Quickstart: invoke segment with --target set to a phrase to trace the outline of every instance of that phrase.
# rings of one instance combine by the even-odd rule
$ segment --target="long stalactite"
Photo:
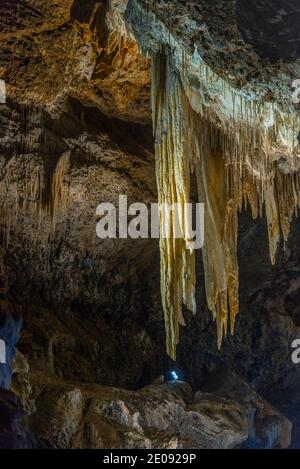
[[[221,107],[206,105],[202,93],[192,93],[188,86],[189,57],[183,54],[181,74],[178,69],[178,56],[168,45],[152,55],[152,98],[153,118],[156,147],[156,161],[159,202],[161,206],[177,203],[182,206],[190,200],[190,173],[195,170],[200,202],[205,202],[205,240],[202,252],[205,275],[205,283],[207,302],[217,326],[217,342],[219,348],[230,326],[233,335],[236,316],[239,311],[239,276],[237,254],[238,212],[250,205],[254,219],[266,215],[269,235],[270,259],[274,264],[281,233],[287,242],[291,219],[300,205],[298,161],[298,148],[292,136],[298,125],[293,116],[285,115],[275,106],[250,100],[221,83],[227,105],[222,111]],[[162,302],[165,316],[168,354],[176,360],[176,349],[179,339],[179,325],[184,323],[182,312],[182,303],[195,313],[195,254],[191,248],[188,239],[178,239],[174,238],[176,216],[183,228],[186,222],[184,208],[174,217],[160,209],[161,233],[160,247],[161,255],[161,286]],[[204,87],[219,78],[210,76],[208,69],[202,76],[200,71],[199,75]],[[284,162],[289,168],[287,175],[281,168],[282,158],[278,159],[280,150],[285,155]],[[225,115],[224,109],[228,111],[228,98],[236,105],[231,107],[232,114]],[[282,141],[287,142],[283,149]]]
[[[195,296],[195,255],[189,244],[188,237],[175,237],[175,228],[178,220],[183,234],[187,234],[185,227],[187,214],[185,210],[186,205],[189,201],[190,181],[190,164],[188,148],[184,133],[186,127],[182,124],[184,119],[183,92],[177,76],[170,73],[170,65],[167,58],[162,53],[154,57],[152,80],[153,91],[152,96],[153,104],[154,126],[156,134],[156,168],[159,199],[161,235],[160,240],[161,262],[161,291],[166,327],[168,353],[175,359],[177,346],[179,339],[179,324],[184,324],[182,312],[182,300],[189,309],[196,311]],[[163,209],[167,206],[177,208],[170,212]]]

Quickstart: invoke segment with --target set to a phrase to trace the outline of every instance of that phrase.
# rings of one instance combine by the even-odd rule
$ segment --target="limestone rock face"
[[[150,284],[158,273],[144,274],[144,267],[157,251],[156,240],[99,240],[96,236],[96,208],[101,202],[119,204],[119,195],[126,195],[129,202],[157,202],[149,98],[149,64],[139,53],[137,44],[126,28],[122,17],[127,2],[45,2],[1,2],[1,25],[0,78],[6,82],[7,102],[0,107],[1,225],[1,290],[8,301],[6,308],[15,308],[24,319],[22,339],[23,351],[34,360],[38,368],[46,368],[56,373],[71,372],[69,378],[80,377],[83,381],[100,380],[106,375],[108,384],[116,384],[124,376],[124,385],[141,380],[147,359],[157,353],[143,324],[147,301],[144,292],[152,290],[139,280],[144,277]],[[80,317],[91,318],[90,326],[82,323]],[[10,299],[18,290],[20,294],[12,306]],[[134,363],[131,358],[135,353],[139,358]],[[69,365],[63,360],[68,355]],[[96,372],[94,358],[98,364]]]
[[[5,0],[0,6],[1,20],[1,28],[0,76],[6,82],[8,97],[23,104],[33,103],[47,106],[54,112],[63,107],[68,95],[78,98],[90,105],[97,106],[110,115],[118,115],[128,119],[140,121],[149,121],[149,69],[147,61],[140,56],[135,42],[131,36],[127,34],[122,17],[127,1],[118,2],[69,0],[49,1],[39,0],[17,1]]]
[[[298,0],[293,0],[287,3],[283,0],[267,0],[263,2],[254,0],[247,2],[243,0],[218,0],[214,2],[187,0],[189,1],[159,0],[155,3],[150,0],[129,0],[126,15],[126,19],[142,48],[154,51],[159,50],[159,44],[169,44],[171,50],[178,46],[190,55],[199,54],[199,62],[204,61],[215,73],[239,89],[243,88],[246,94],[251,90],[254,95],[260,94],[267,100],[280,101],[284,108],[290,106],[291,81],[298,78],[297,20],[299,13]],[[189,82],[191,91],[198,88],[199,82],[194,75]],[[210,99],[208,95],[203,95],[204,100]],[[180,65],[180,58],[174,66]],[[280,29],[281,34],[275,34]]]
[[[290,445],[291,427],[290,422],[266,402],[245,383],[235,376],[227,376],[227,380],[222,390],[209,393],[199,391],[194,395],[190,386],[183,382],[167,382],[161,385],[153,385],[134,391],[91,385],[85,386],[57,381],[39,374],[31,375],[37,409],[30,419],[30,427],[42,447],[67,448],[104,448],[108,449],[147,448],[173,449],[182,448],[232,448],[243,445],[247,447],[268,448],[286,448]]]
[[[248,424],[248,439],[244,442],[243,447],[252,448],[288,448],[291,442],[291,437],[292,425],[290,421],[276,410],[265,400],[260,397],[248,384],[243,381],[234,373],[227,371],[212,373],[207,382],[205,388],[211,390],[209,394],[203,394],[202,392],[196,393],[195,400],[201,404],[203,400],[208,399],[208,405],[211,398],[211,394],[219,397],[221,401],[230,399],[243,410],[244,416],[247,420]]]
[[[147,357],[158,355],[144,326],[148,308],[146,296],[152,289],[145,284],[159,281],[159,274],[150,264],[158,249],[157,240],[143,239],[98,239],[96,235],[96,208],[102,202],[114,204],[118,210],[120,194],[128,196],[128,205],[134,202],[149,204],[156,201],[156,190],[151,127],[107,117],[99,111],[85,107],[77,101],[69,100],[68,110],[58,119],[39,108],[23,108],[8,103],[1,108],[1,139],[2,168],[5,175],[0,184],[5,207],[1,213],[2,256],[1,285],[5,298],[15,295],[14,306],[9,300],[4,308],[15,310],[25,319],[21,341],[24,346],[23,351],[33,359],[39,368],[45,367],[59,373],[69,370],[71,379],[80,375],[83,380],[101,380],[100,375],[107,377],[107,384],[117,384],[120,379],[128,380],[120,384],[129,385],[132,379],[140,381]],[[153,300],[159,310],[159,290]],[[25,141],[22,129],[24,125],[27,129]],[[146,265],[150,266],[147,275],[143,274]],[[63,359],[68,356],[69,366]],[[89,326],[80,320],[91,322]],[[96,372],[94,358],[98,364]]]
[[[182,228],[186,226],[186,204],[190,200],[191,174],[196,173],[199,200],[206,205],[203,253],[206,298],[208,306],[216,323],[218,348],[229,331],[234,334],[236,318],[239,312],[239,266],[237,253],[238,213],[246,206],[250,206],[253,218],[267,216],[270,259],[274,265],[281,236],[287,242],[293,217],[300,205],[299,191],[300,147],[297,139],[300,119],[292,100],[291,86],[298,74],[298,65],[296,61],[284,65],[279,62],[274,65],[261,57],[243,41],[238,25],[238,14],[235,1],[199,2],[195,8],[191,8],[193,2],[156,2],[155,6],[147,0],[129,0],[126,12],[126,19],[143,51],[152,57],[152,103],[158,189],[158,200],[163,208],[167,203],[180,208],[170,217],[161,209],[160,215],[161,231],[176,230],[176,223]],[[190,241],[191,234],[185,233],[180,240],[162,239],[160,244],[162,300],[166,326],[166,342],[168,354],[175,360],[180,334],[180,325],[184,324],[182,304],[195,314],[196,310],[195,293],[196,284],[195,257]],[[263,73],[252,75],[250,68]],[[282,159],[287,163],[282,170]]]
[[[7,84],[8,100],[0,109],[1,128],[1,214],[1,290],[8,303],[5,309],[15,308],[25,319],[20,349],[33,365],[70,379],[133,387],[149,382],[170,367],[164,349],[163,316],[160,297],[158,244],[156,240],[97,240],[95,234],[97,205],[102,201],[117,203],[119,194],[127,194],[130,202],[157,202],[152,128],[144,123],[150,121],[150,107],[145,110],[149,94],[149,83],[139,67],[144,67],[148,74],[149,63],[140,57],[136,44],[121,18],[127,2],[110,2],[109,10],[102,2],[59,2],[53,8],[41,0],[23,9],[20,2],[2,2],[2,74]],[[290,358],[290,343],[297,333],[296,303],[299,256],[296,239],[299,228],[296,223],[286,251],[278,256],[277,267],[272,267],[265,253],[267,248],[266,227],[261,221],[254,226],[244,215],[239,237],[240,309],[234,340],[229,339],[219,354],[215,345],[215,333],[205,304],[201,261],[197,263],[198,286],[196,292],[197,318],[184,311],[188,329],[182,331],[182,341],[178,349],[178,361],[190,381],[201,382],[206,371],[229,363],[242,371],[245,378],[262,389],[268,381],[277,382],[293,368]],[[227,50],[232,41],[236,44],[238,32],[227,28],[221,45],[220,41],[222,20],[234,22],[232,16],[217,19],[210,5],[201,4],[201,8],[188,8],[177,2],[173,16],[179,41],[189,51],[192,29],[195,34],[203,55],[214,69],[219,64],[220,48],[224,50],[227,67],[236,55]],[[83,45],[96,51],[91,64],[92,74],[79,77],[78,70],[90,71],[88,58],[79,68],[73,54],[82,54]],[[272,301],[274,289],[288,291],[294,288],[282,303]],[[157,3],[156,16],[162,24],[167,23],[162,1]],[[205,44],[220,45],[212,54]],[[253,52],[243,43],[242,56]],[[232,64],[232,78],[236,81],[237,65]],[[96,64],[103,71],[93,80]],[[256,251],[256,261],[251,263],[252,251]],[[203,26],[206,21],[209,25],[210,35]],[[179,21],[181,15],[190,28]],[[143,26],[140,17],[135,28]],[[279,72],[278,63],[272,70]],[[249,81],[255,87],[255,78]]]
[[[32,413],[36,411],[35,402],[32,395],[32,387],[30,381],[29,369],[29,364],[27,359],[17,348],[15,356],[13,363],[12,376],[12,385],[11,389],[18,397],[22,407],[23,411],[23,423],[27,423],[28,418]]]

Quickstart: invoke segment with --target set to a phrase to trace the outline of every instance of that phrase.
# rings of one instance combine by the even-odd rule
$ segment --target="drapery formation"
[[[152,55],[152,98],[153,118],[156,147],[156,164],[159,200],[161,206],[176,203],[183,207],[190,198],[190,173],[195,170],[200,202],[205,202],[205,240],[202,252],[203,258],[207,302],[217,326],[217,343],[221,346],[223,336],[227,334],[229,323],[232,334],[239,309],[239,290],[237,250],[238,212],[249,205],[254,219],[265,214],[267,219],[271,262],[274,263],[281,232],[286,242],[288,238],[290,223],[300,204],[298,161],[297,130],[300,126],[296,115],[283,113],[275,104],[260,102],[237,91],[213,74],[203,62],[196,68],[194,59],[183,52],[179,60],[179,52],[166,45]],[[182,312],[182,303],[195,313],[195,255],[187,238],[175,239],[174,235],[177,216],[181,227],[185,227],[187,214],[183,208],[171,216],[165,210],[160,210],[161,235],[160,245],[161,257],[161,293],[166,325],[167,351],[172,358],[176,359],[176,346],[179,340],[179,325],[184,323]],[[215,87],[214,97],[207,99],[207,93]],[[190,83],[197,78],[197,90]]]
[[[45,130],[43,110],[38,106],[27,106],[22,110],[22,119],[25,133],[17,136],[16,143],[17,153],[7,159],[1,171],[0,188],[1,207],[0,212],[0,222],[3,227],[3,244],[5,248],[10,244],[11,231],[18,225],[22,226],[25,217],[32,228],[25,233],[31,242],[41,246],[46,245],[54,234],[57,221],[65,218],[69,201],[69,187],[71,150],[59,151]],[[42,152],[51,155],[51,164],[46,164]]]

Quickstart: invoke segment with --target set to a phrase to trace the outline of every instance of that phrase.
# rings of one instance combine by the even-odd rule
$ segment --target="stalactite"
[[[57,218],[57,214],[59,210],[62,212],[62,216],[65,217],[68,203],[69,195],[69,188],[68,177],[70,170],[70,150],[61,155],[59,159],[56,167],[52,176],[51,187],[51,194],[49,203],[49,207],[52,225],[52,232],[54,232]]]
[[[133,35],[129,30],[126,25],[123,18],[124,11],[126,7],[127,0],[118,1],[112,0],[108,0],[106,7],[105,17],[106,33],[105,44],[99,45],[99,59],[96,68],[95,78],[100,84],[102,79],[106,76],[108,70],[119,70],[125,67],[130,67],[140,57],[138,45]],[[94,26],[93,20],[89,26],[89,33]]]
[[[271,263],[274,263],[281,234],[287,242],[291,219],[299,204],[299,174],[297,170],[297,148],[293,134],[299,123],[295,116],[282,113],[276,105],[249,99],[218,78],[203,64],[196,71],[191,58],[182,52],[179,63],[182,68],[178,67],[179,52],[166,45],[152,55],[152,101],[156,151],[159,203],[189,202],[190,170],[195,167],[200,201],[205,203],[205,240],[202,254],[205,274],[205,283],[207,302],[217,325],[217,342],[220,347],[229,325],[232,334],[239,309],[239,277],[237,255],[238,211],[249,204],[254,218],[265,213],[267,220]],[[170,239],[160,239],[161,259],[161,289],[167,336],[167,350],[172,358],[176,358],[176,348],[179,338],[179,324],[184,324],[181,308],[183,303],[195,313],[195,287],[194,254],[189,248],[188,239],[179,240],[172,237],[176,220],[169,218],[162,209],[160,215],[162,236],[167,228],[171,234]],[[280,151],[284,154],[292,171],[284,175],[277,164]],[[200,80],[197,90],[190,90],[191,68]],[[208,91],[217,86],[219,90],[218,97],[208,99]],[[182,212],[179,216],[180,223],[185,224]]]
[[[19,152],[7,161],[1,172],[0,189],[0,222],[3,228],[3,244],[5,248],[10,244],[11,232],[21,232],[33,244],[39,246],[47,246],[51,237],[54,233],[57,220],[60,214],[64,217],[67,209],[69,196],[70,151],[61,154],[58,158],[56,166],[52,171],[45,167],[45,162],[43,156],[44,151],[54,155],[57,150],[53,145],[52,138],[48,142],[44,124],[44,113],[40,107],[32,106],[23,106],[21,110],[22,134],[17,147]]]
[[[182,107],[182,90],[177,78],[173,76],[170,70],[171,65],[167,64],[164,56],[159,53],[156,59],[158,65],[153,67],[153,100],[154,118],[156,133],[156,152],[157,160],[156,165],[160,210],[160,218],[162,234],[160,241],[161,261],[161,288],[166,327],[168,352],[174,359],[176,355],[176,348],[179,338],[179,324],[184,324],[181,308],[182,299],[189,309],[195,310],[195,259],[193,250],[189,246],[189,240],[187,235],[185,206],[189,201],[189,180],[190,166],[182,122],[184,118],[184,111]],[[179,223],[182,232],[187,237],[175,238],[176,223]],[[175,207],[170,213],[165,207]]]

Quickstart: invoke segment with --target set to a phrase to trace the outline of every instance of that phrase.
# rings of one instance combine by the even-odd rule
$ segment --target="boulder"
[[[284,448],[289,446],[291,431],[291,423],[277,411],[236,375],[220,375],[220,381],[225,383],[211,391],[199,391],[194,394],[188,383],[177,381],[149,385],[137,391],[133,391],[97,385],[68,383],[33,372],[32,379],[37,411],[30,417],[30,426],[42,447],[60,448],[135,449],[139,448],[152,449],[223,449],[241,447],[274,448]]]
[[[291,441],[292,423],[237,375],[230,371],[226,371],[217,372],[211,375],[207,382],[207,387],[213,395],[219,398],[232,400],[237,405],[243,409],[244,416],[247,420],[249,435],[247,440],[244,444],[244,447],[251,448],[260,448],[264,449],[275,448],[289,448]],[[194,398],[201,401],[202,395],[198,392]]]

